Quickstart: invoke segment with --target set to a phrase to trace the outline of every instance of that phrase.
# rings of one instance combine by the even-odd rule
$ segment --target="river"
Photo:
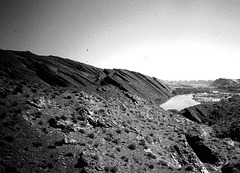
[[[166,102],[160,105],[160,107],[161,107],[166,110],[173,109],[175,109],[179,111],[187,107],[193,106],[199,104],[200,104],[200,103],[194,100],[193,99],[193,94],[188,94],[186,95],[178,95],[171,98]]]

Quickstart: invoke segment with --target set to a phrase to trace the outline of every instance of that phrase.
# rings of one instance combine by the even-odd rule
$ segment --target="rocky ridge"
[[[96,92],[96,90],[105,92],[110,91],[113,86],[120,90],[117,92],[128,92],[136,95],[142,98],[152,100],[158,103],[160,103],[167,99],[171,96],[171,89],[165,84],[159,80],[139,73],[126,70],[116,69],[102,69],[78,62],[54,56],[39,56],[32,53],[28,51],[24,52],[4,50],[0,50],[0,75],[6,76],[17,79],[22,79],[29,81],[46,84],[46,85],[55,86],[65,87],[70,86],[75,86],[81,88],[86,91],[92,92]]]

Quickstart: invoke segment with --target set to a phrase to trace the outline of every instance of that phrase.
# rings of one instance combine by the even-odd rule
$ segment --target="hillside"
[[[211,83],[211,86],[219,88],[225,88],[236,87],[240,87],[239,83],[237,81],[230,79],[220,78],[218,79],[217,79]]]
[[[158,103],[160,103],[167,99],[172,95],[169,87],[159,80],[139,73],[126,70],[116,69],[111,70],[109,69],[102,69],[78,62],[67,59],[62,58],[53,56],[39,56],[32,53],[28,51],[24,52],[0,50],[0,75],[7,76],[16,79],[22,79],[29,81],[40,83],[52,86],[59,86],[63,87],[70,86],[75,86],[91,92],[101,91],[105,92],[109,92],[113,86],[119,89],[119,92],[128,92],[139,96],[143,98],[152,100]]]
[[[0,84],[1,88],[0,97],[0,154],[1,158],[0,165],[0,172],[51,172],[55,173],[70,172],[92,173],[103,172],[118,172],[122,173],[129,172],[164,172],[168,173],[173,172],[203,172],[208,173],[207,169],[219,170],[219,166],[224,162],[226,156],[231,157],[231,152],[227,150],[228,144],[217,139],[209,139],[210,136],[202,137],[202,129],[208,129],[188,120],[180,115],[174,115],[165,111],[151,101],[147,101],[135,95],[120,93],[116,96],[110,96],[106,99],[97,94],[89,94],[76,87],[57,87],[47,86],[43,84],[35,83],[1,77]],[[195,139],[202,140],[206,143],[195,144],[203,147],[206,151],[207,157],[198,156],[192,143],[197,142]],[[211,149],[217,143],[218,148]],[[111,92],[118,92],[118,89],[116,89]]]
[[[169,87],[155,78],[151,78],[142,74],[125,70],[100,69],[88,65],[54,56],[39,56],[28,52],[6,51],[0,50],[0,57],[0,168],[1,173],[15,172],[28,173],[36,172],[67,173],[152,173],[183,173],[187,172],[196,173],[230,173],[232,167],[228,163],[237,157],[240,150],[240,144],[238,140],[218,136],[218,133],[211,124],[195,122],[191,117],[185,117],[175,111],[169,112],[162,109],[157,103],[164,101],[172,95]]]

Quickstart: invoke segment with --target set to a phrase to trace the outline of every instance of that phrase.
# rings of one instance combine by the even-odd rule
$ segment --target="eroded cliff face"
[[[78,62],[53,56],[39,56],[27,51],[27,52],[10,51],[0,50],[0,74],[6,76],[12,77],[16,79],[22,79],[35,82],[41,83],[52,86],[59,86],[63,87],[70,86],[76,86],[88,91],[95,92],[96,90],[109,92],[108,88],[113,86],[120,90],[118,92],[128,92],[136,95],[145,99],[148,99],[160,103],[164,101],[170,97],[172,92],[170,88],[160,80],[139,73],[126,70],[116,69],[102,69]]]

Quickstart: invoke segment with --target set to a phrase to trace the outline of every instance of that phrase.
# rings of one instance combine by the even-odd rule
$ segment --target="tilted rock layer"
[[[171,96],[171,90],[169,87],[159,80],[139,73],[126,70],[114,69],[113,70],[107,69],[102,69],[78,62],[67,59],[62,58],[53,56],[39,56],[32,53],[28,51],[24,52],[14,51],[0,50],[0,75],[2,75],[34,82],[43,83],[52,86],[60,86],[64,87],[69,86],[76,86],[82,88],[83,90],[94,91],[98,90],[101,91],[107,91],[109,86],[113,86],[117,87],[120,91],[124,91],[132,93],[138,96],[143,98],[152,100],[158,103],[162,102]]]

